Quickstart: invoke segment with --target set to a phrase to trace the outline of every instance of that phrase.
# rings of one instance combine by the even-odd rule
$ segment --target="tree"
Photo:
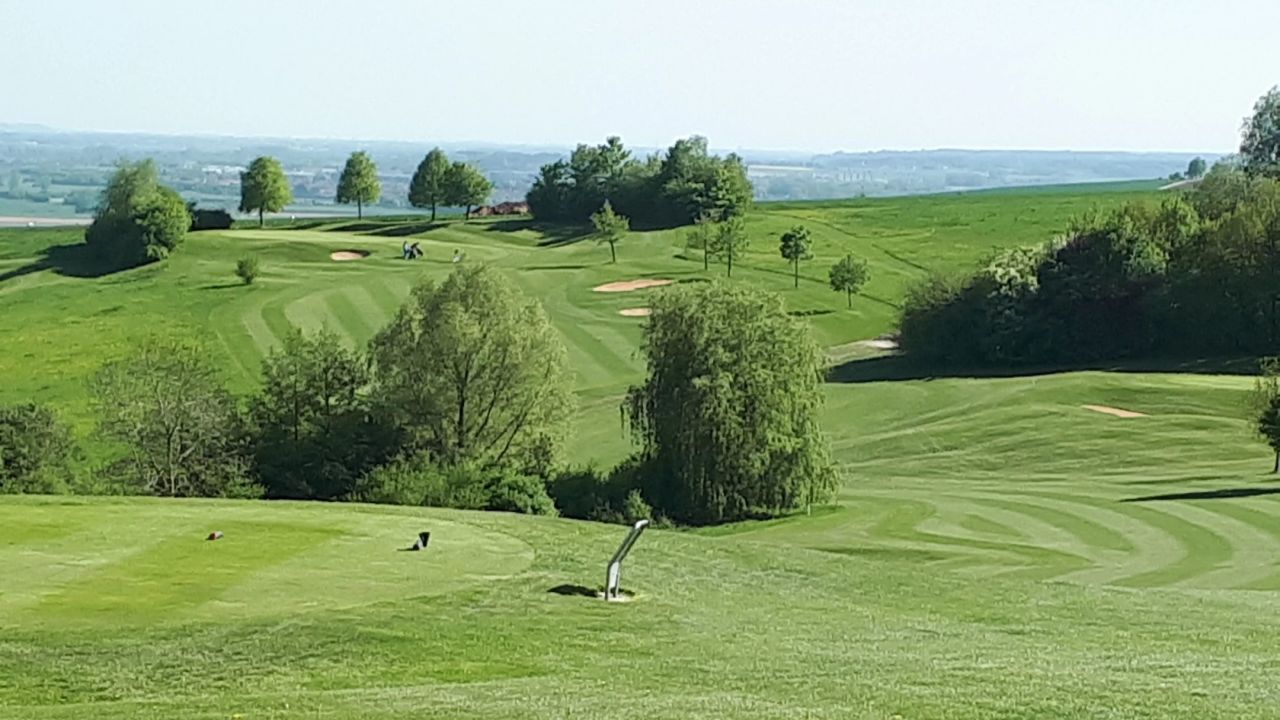
[[[1255,103],[1253,115],[1245,120],[1242,133],[1242,140],[1240,151],[1245,170],[1252,175],[1262,175],[1280,178],[1280,86],[1271,89]]]
[[[852,308],[852,296],[857,293],[868,278],[868,271],[866,262],[851,255],[847,255],[832,266],[829,272],[829,283],[833,291],[846,293],[847,297],[848,307]]]
[[[450,205],[461,206],[465,209],[464,220],[469,220],[471,210],[475,206],[482,205],[488,200],[493,188],[492,183],[474,166],[456,161],[450,168],[447,178],[446,197]]]
[[[667,517],[694,524],[713,524],[778,513],[828,499],[836,486],[828,447],[819,427],[824,369],[822,354],[803,323],[788,316],[779,296],[752,288],[714,283],[673,289],[657,295],[642,346],[649,370],[645,383],[630,388],[623,409],[639,444],[645,499]]]
[[[1256,418],[1255,427],[1257,433],[1275,452],[1273,472],[1280,473],[1280,358],[1270,357],[1261,359],[1259,365],[1260,373],[1256,380],[1252,399]]]
[[[164,258],[182,242],[191,224],[191,218],[186,205],[175,191],[158,183],[156,167],[150,159],[135,163],[121,163],[103,192],[92,223],[85,231],[85,242],[98,258],[111,268],[127,267]]]
[[[250,404],[250,416],[254,430],[254,458],[258,479],[272,497],[335,499],[351,493],[359,477],[391,459],[397,445],[395,433],[372,414],[364,392],[369,382],[368,366],[361,355],[345,347],[338,335],[326,330],[309,336],[295,330],[263,362],[263,388]]]
[[[611,253],[611,262],[616,263],[616,245],[629,231],[630,226],[629,219],[615,213],[610,202],[606,200],[602,208],[591,216],[591,221],[595,231],[594,235],[598,243],[608,243]]]
[[[98,416],[98,432],[105,438],[122,444],[129,453],[117,466],[126,481],[134,488],[153,494],[171,496],[252,496],[261,490],[247,479],[248,462],[239,410],[204,349],[192,342],[179,340],[149,340],[121,359],[106,363],[90,381],[91,396]]]
[[[362,205],[377,202],[381,194],[381,187],[375,164],[364,150],[351,153],[341,174],[336,193],[336,202],[340,204],[356,203],[358,208],[358,218],[362,218]]]
[[[1190,161],[1185,176],[1189,179],[1196,179],[1204,176],[1207,171],[1207,164],[1205,160],[1199,156]]]
[[[747,234],[744,220],[739,216],[734,216],[716,223],[714,235],[711,239],[711,255],[725,257],[727,264],[727,276],[731,278],[734,260],[746,250],[750,240]]]
[[[792,263],[793,267],[793,287],[798,288],[798,269],[800,261],[812,259],[810,251],[810,233],[807,228],[797,225],[782,235],[780,241],[780,255]]]
[[[239,211],[243,213],[255,212],[259,214],[260,227],[264,225],[264,212],[280,212],[293,199],[292,191],[279,160],[272,157],[262,156],[252,161],[246,172],[241,173],[241,196]]]
[[[451,165],[445,153],[438,147],[428,152],[417,168],[410,182],[408,199],[414,207],[431,208],[431,222],[436,220],[437,206],[446,204],[449,194]]]
[[[439,288],[428,282],[416,287],[396,318],[373,338],[370,354],[374,371],[374,393],[381,413],[408,432],[407,448],[425,452],[446,465],[469,462],[484,468],[502,466],[541,474],[554,459],[555,450],[564,434],[573,398],[568,388],[566,351],[538,302],[522,297],[502,275],[483,266],[458,267]]]
[[[696,220],[694,225],[688,232],[686,236],[686,247],[700,251],[704,261],[704,272],[709,269],[709,259],[716,242],[717,225],[711,220],[709,216],[703,215]]]
[[[69,428],[48,408],[32,403],[13,405],[0,405],[0,493],[50,493],[63,491],[70,476],[70,461],[77,450]]]

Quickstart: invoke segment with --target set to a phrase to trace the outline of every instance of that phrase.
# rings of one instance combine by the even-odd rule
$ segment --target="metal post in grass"
[[[644,519],[636,522],[611,559],[607,567],[606,583],[604,597],[608,601],[622,600],[620,592],[620,582],[621,564],[643,531],[649,524],[650,520]]]

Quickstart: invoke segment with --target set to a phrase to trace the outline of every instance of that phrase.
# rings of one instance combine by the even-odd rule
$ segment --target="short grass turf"
[[[1270,476],[1270,453],[1249,434],[1245,408],[1250,378],[1171,367],[993,377],[920,377],[881,357],[840,367],[827,385],[824,424],[843,474],[839,504],[781,520],[693,532],[649,531],[623,571],[634,602],[611,605],[575,592],[595,589],[624,529],[574,521],[424,509],[292,503],[9,497],[0,500],[0,718],[706,717],[711,718],[1273,718],[1280,714],[1280,691],[1268,677],[1280,664],[1280,485]],[[455,247],[505,270],[543,303],[570,347],[582,407],[570,454],[608,464],[630,450],[617,417],[618,392],[641,371],[635,352],[642,320],[619,318],[617,309],[642,305],[644,292],[610,296],[589,292],[596,283],[639,277],[699,278],[701,261],[683,258],[677,233],[629,237],[615,268],[603,248],[559,236],[508,223],[429,226],[380,221],[197,236],[168,265],[98,278],[79,278],[29,266],[60,235],[5,235],[0,251],[1,337],[19,339],[0,354],[7,365],[0,400],[35,394],[83,420],[83,378],[92,366],[164,320],[204,332],[239,390],[252,389],[261,357],[291,325],[328,326],[358,344],[387,319],[417,276],[443,277]],[[873,244],[932,271],[962,267],[993,246],[1036,242],[1083,208],[1125,195],[1090,190],[766,206],[751,219],[758,250],[735,277],[784,291],[792,309],[832,311],[807,315],[834,355],[891,327],[892,313],[865,298],[852,313],[812,275],[796,293],[763,238],[808,215],[832,224],[819,253],[859,252],[903,273],[882,272],[879,290],[891,307],[914,272]],[[260,252],[268,275],[254,288],[231,285],[235,257]],[[404,231],[418,232],[429,258],[418,264],[395,260]],[[332,264],[327,253],[349,247],[375,251],[369,260]],[[434,533],[427,553],[400,552],[422,529]],[[1147,415],[1120,419],[1083,409],[1102,404]],[[882,236],[927,232],[929,238],[893,244]]]

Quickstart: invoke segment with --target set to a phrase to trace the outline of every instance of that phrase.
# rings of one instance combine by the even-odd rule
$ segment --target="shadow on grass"
[[[524,266],[520,268],[521,270],[534,271],[578,270],[586,269],[591,266],[583,264],[563,264],[559,265],[540,265]]]
[[[807,310],[799,310],[789,311],[788,314],[793,317],[812,317],[832,314],[836,311],[829,309],[809,309]]]
[[[445,226],[445,223],[428,221],[395,225],[390,227],[385,227],[366,233],[373,236],[386,237],[406,237],[425,233]]]
[[[1280,494],[1280,487],[1245,487],[1243,488],[1228,488],[1204,491],[1192,491],[1144,496],[1125,499],[1121,501],[1127,503],[1190,500],[1201,500],[1242,498]]]
[[[232,282],[204,285],[198,288],[202,290],[222,290],[242,287],[246,287],[245,283],[237,281],[238,282]]]
[[[0,274],[0,282],[48,270],[67,277],[88,278],[97,278],[141,266],[150,263],[132,264],[123,264],[116,262],[108,262],[95,255],[88,246],[82,243],[51,246],[42,251],[36,260]]]
[[[1118,361],[1047,364],[1009,367],[972,367],[942,366],[913,359],[909,355],[895,354],[852,360],[832,367],[828,372],[827,381],[835,383],[855,383],[895,381],[928,380],[950,378],[986,379],[1028,377],[1066,372],[1093,371],[1124,373],[1224,374],[1257,375],[1256,357],[1211,358],[1187,360],[1165,359],[1135,359]]]
[[[490,232],[507,233],[514,233],[524,231],[536,232],[544,236],[536,243],[540,247],[553,247],[572,244],[587,239],[590,230],[589,226],[573,224],[539,222],[532,219],[512,219],[489,223],[485,229]]]
[[[566,596],[588,597],[595,598],[599,596],[598,591],[581,585],[567,584],[562,584],[549,589],[548,593]]]

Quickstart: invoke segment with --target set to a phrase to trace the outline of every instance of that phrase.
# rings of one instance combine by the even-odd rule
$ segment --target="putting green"
[[[0,625],[43,623],[143,624],[272,617],[447,593],[522,571],[533,561],[533,548],[515,537],[442,516],[448,513],[353,506],[349,509],[291,503],[173,502],[133,499],[91,504],[32,499],[8,502],[0,507],[0,568]],[[433,533],[427,552],[403,552],[423,529]],[[217,542],[205,539],[214,530],[225,533]]]

